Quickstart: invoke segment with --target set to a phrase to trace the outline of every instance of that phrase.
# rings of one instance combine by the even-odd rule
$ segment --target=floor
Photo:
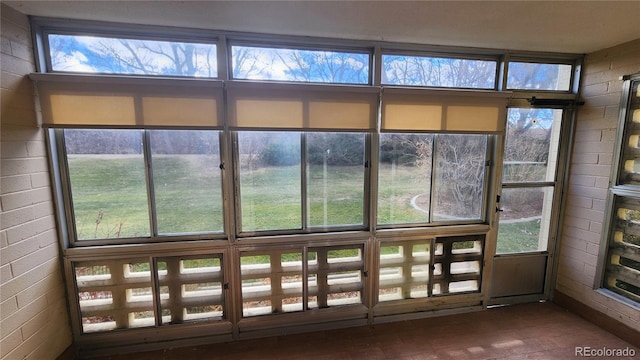
[[[572,313],[551,303],[533,303],[491,309],[472,313],[353,328],[216,344],[196,347],[171,349],[134,354],[104,357],[99,360],[213,360],[217,359],[232,360],[348,360],[355,359],[370,360],[479,359],[561,359],[580,358],[580,346],[584,355],[594,355],[588,351],[601,351],[606,348],[611,351],[629,349],[640,355],[639,349]],[[599,358],[615,359],[624,357],[604,357]]]

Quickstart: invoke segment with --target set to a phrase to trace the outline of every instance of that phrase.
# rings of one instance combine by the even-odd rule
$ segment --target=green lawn
[[[532,251],[537,251],[538,249],[539,234],[540,230],[540,219],[535,220],[500,224],[497,243],[497,253],[508,253]]]
[[[150,226],[144,164],[141,156],[130,155],[118,156],[72,155],[68,157],[76,222],[79,239],[150,236]],[[223,214],[219,166],[217,159],[195,156],[153,156],[155,198],[159,233],[166,234],[197,232],[219,232],[223,230]],[[300,173],[298,166],[265,167],[240,175],[243,230],[298,229],[302,224]],[[364,170],[361,166],[345,167],[330,167],[325,174],[323,166],[310,166],[308,173],[308,195],[309,221],[311,226],[362,224],[364,187],[363,182]],[[409,201],[416,195],[428,192],[428,182],[415,168],[381,165],[380,171],[378,216],[382,224],[426,222],[427,214],[412,207]],[[538,243],[539,221],[502,224],[498,242],[498,252],[508,252],[537,250]]]

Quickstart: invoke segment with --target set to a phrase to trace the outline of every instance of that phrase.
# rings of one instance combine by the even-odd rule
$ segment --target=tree
[[[49,35],[53,70],[70,71],[112,73],[176,76],[212,77],[217,76],[217,58],[215,45],[208,44],[114,38],[87,36],[59,35]]]

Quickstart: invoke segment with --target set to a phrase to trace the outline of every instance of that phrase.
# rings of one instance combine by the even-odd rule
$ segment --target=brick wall
[[[0,183],[0,269],[1,275],[0,302],[0,359],[54,359],[70,345],[72,340],[67,311],[47,162],[43,130],[37,126],[32,83],[26,75],[35,70],[28,17],[1,3],[1,68]]]
[[[578,110],[574,145],[570,171],[567,202],[561,231],[559,265],[556,289],[594,309],[635,329],[640,331],[640,312],[593,290],[604,219],[618,120],[619,106],[623,81],[619,76],[640,72],[640,39],[587,55],[583,66],[582,94],[585,104]]]

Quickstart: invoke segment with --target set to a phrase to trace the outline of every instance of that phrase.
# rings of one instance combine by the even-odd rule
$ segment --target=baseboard
[[[623,323],[612,318],[563,293],[556,290],[554,293],[553,302],[558,305],[578,315],[592,323],[613,334],[626,341],[637,348],[640,348],[640,332],[639,332]]]

